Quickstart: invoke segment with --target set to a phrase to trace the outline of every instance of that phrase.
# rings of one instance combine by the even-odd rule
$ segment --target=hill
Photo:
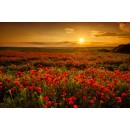
[[[119,53],[125,53],[130,54],[130,43],[126,44],[122,44],[112,49],[112,52]]]

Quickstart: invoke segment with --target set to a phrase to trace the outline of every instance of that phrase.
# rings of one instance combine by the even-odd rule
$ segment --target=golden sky
[[[130,42],[130,23],[126,23],[112,22],[20,22],[12,22],[2,23],[1,21],[0,26],[0,46],[15,46],[20,47],[27,46],[34,47],[55,46],[61,46],[65,47],[78,46],[110,46]]]

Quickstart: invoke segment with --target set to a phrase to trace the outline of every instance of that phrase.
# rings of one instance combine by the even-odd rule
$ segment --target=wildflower
[[[0,82],[0,85],[2,85],[2,82]]]
[[[66,95],[66,93],[64,92],[60,95],[63,97],[67,96]]]
[[[25,87],[27,84],[28,86],[28,81],[26,79],[24,82]]]
[[[104,92],[109,93],[111,91],[107,88],[104,88]]]
[[[120,97],[115,97],[115,100],[120,103],[122,102],[122,98]]]
[[[69,105],[73,105],[75,103],[73,101],[69,101]]]
[[[78,108],[78,106],[76,105],[74,105],[73,108]]]
[[[15,91],[15,88],[12,88],[10,89],[12,93],[13,92]]]
[[[51,100],[50,102],[49,100],[47,103],[48,106],[52,104]]]
[[[85,102],[87,99],[87,98],[88,97],[84,96],[82,97]]]
[[[43,101],[48,101],[49,100],[48,96],[44,96],[46,97],[43,97]]]
[[[40,93],[41,93],[42,89],[40,87],[36,87],[36,91]]]
[[[91,105],[94,105],[94,100],[90,100]]]
[[[103,99],[105,95],[103,94],[105,93],[101,93],[101,98]]]
[[[80,91],[79,90],[78,95],[81,95],[83,93]]]
[[[118,81],[117,79],[114,79],[114,83],[115,85],[119,82]]]
[[[100,104],[103,104],[103,102],[104,101],[100,100]]]
[[[19,88],[20,92],[21,91],[23,87],[22,84]]]
[[[31,91],[34,89],[34,88],[35,87],[31,86],[26,87]]]
[[[50,96],[54,95],[53,94],[53,92],[50,92]]]
[[[14,81],[14,85],[20,85],[20,82],[18,81]]]
[[[76,97],[74,96],[72,96],[72,100],[76,100]]]
[[[125,97],[128,95],[126,93],[121,93],[123,94],[120,96]]]

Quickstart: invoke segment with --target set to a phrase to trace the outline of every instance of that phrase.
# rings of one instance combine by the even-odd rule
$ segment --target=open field
[[[0,107],[33,107],[53,107],[68,108],[72,107],[77,108],[77,107],[81,108],[104,107],[130,107],[130,54],[123,54],[107,52],[102,52],[96,51],[100,48],[73,48],[75,47],[65,48],[5,48],[1,47],[0,50]],[[107,49],[112,49],[108,47]]]

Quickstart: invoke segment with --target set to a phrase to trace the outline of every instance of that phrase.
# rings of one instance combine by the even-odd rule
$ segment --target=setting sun
[[[81,39],[80,37],[79,42],[81,45],[84,41],[84,39],[82,38]]]

